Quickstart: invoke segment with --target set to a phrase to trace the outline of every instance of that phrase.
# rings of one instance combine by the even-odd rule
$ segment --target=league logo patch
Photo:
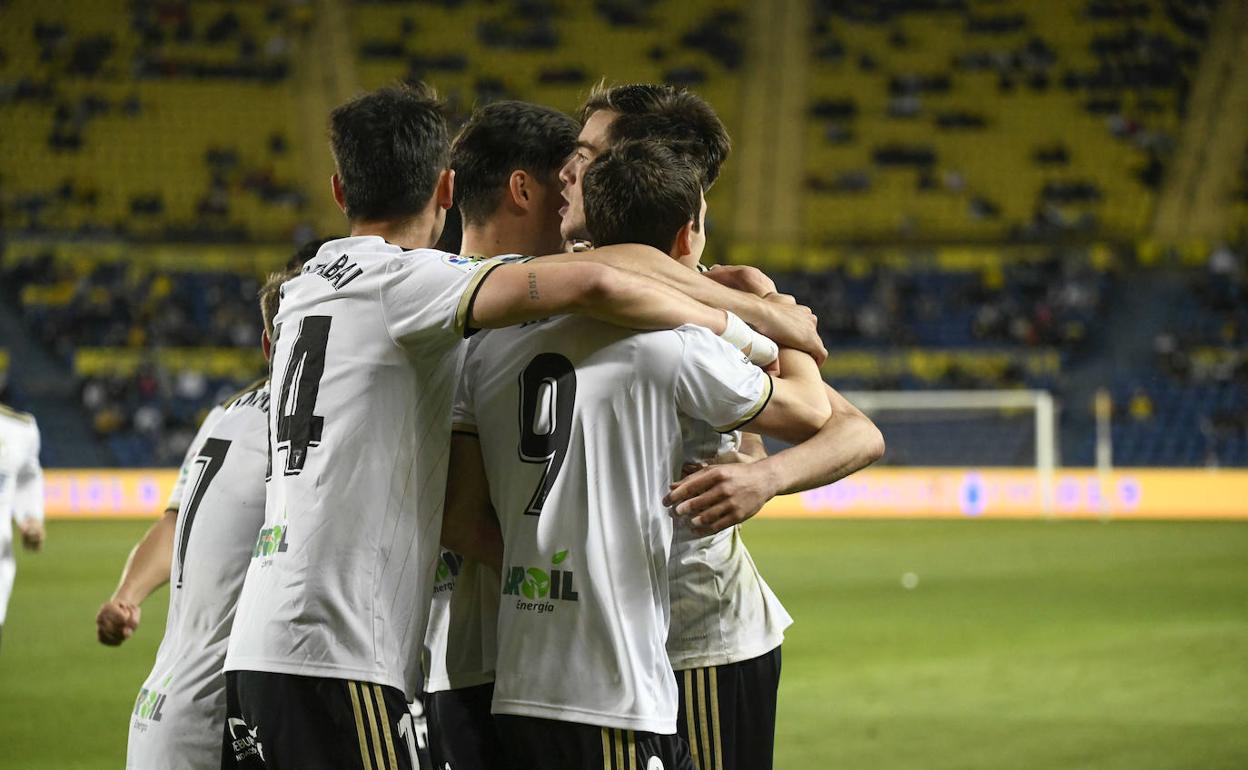
[[[470,272],[476,268],[481,262],[486,261],[482,258],[468,255],[445,254],[441,260],[448,265],[464,272]]]

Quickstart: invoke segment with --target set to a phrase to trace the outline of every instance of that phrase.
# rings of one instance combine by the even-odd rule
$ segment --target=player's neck
[[[527,232],[492,219],[480,224],[468,225],[464,226],[460,250],[462,254],[492,257],[504,254],[521,254],[531,256],[542,256],[534,253],[535,243]]]
[[[350,236],[377,236],[392,244],[407,250],[429,248],[437,241],[437,220],[432,216],[423,213],[412,217],[394,220],[360,221],[351,221]]]

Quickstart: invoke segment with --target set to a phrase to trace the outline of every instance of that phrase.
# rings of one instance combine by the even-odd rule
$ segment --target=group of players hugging
[[[263,286],[260,297],[270,375],[212,411],[189,450],[168,509],[132,552],[117,590],[96,618],[101,642],[117,645],[136,631],[142,601],[164,581],[172,584],[165,637],[130,717],[128,768],[187,768],[521,770],[764,770],[771,767],[783,636],[791,619],[758,572],[738,528],[773,496],[828,484],[874,462],[884,451],[879,429],[821,379],[818,363],[825,355],[812,314],[753,267],[701,268],[707,189],[715,182],[731,144],[711,106],[689,91],[654,84],[594,89],[577,119],[535,104],[501,101],[478,109],[452,143],[434,93],[421,86],[388,87],[358,97],[331,113],[332,189],[351,234],[308,247]],[[435,249],[452,206],[462,216],[462,244]],[[792,445],[768,457],[758,433]]]

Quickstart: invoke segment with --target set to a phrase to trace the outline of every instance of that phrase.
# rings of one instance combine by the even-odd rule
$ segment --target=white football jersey
[[[264,530],[244,585],[225,668],[364,681],[400,688],[411,698],[418,693],[420,660],[438,552],[450,433],[450,413],[472,298],[481,281],[497,264],[426,249],[406,251],[373,235],[330,240],[282,290],[271,368],[270,474]]]
[[[498,574],[490,567],[462,557],[443,548],[437,569],[425,646],[425,691],[430,693],[476,686],[493,682],[497,647],[497,618],[500,583]]]
[[[224,411],[224,405],[215,405],[205,418],[195,436],[187,449],[176,480],[167,503],[165,510],[176,510],[180,508],[182,498],[188,479],[197,466],[197,458],[200,446],[205,438],[213,423]]]
[[[785,629],[792,624],[792,619],[759,573],[743,541],[739,525],[708,536],[696,536],[684,522],[676,522],[669,569],[671,618],[667,647],[672,666],[676,670],[723,665],[749,660],[773,650],[783,642]],[[736,451],[740,445],[740,433],[720,434],[708,425],[690,420],[686,422],[685,462],[708,462],[721,453]]]
[[[0,627],[4,622],[16,572],[16,564],[14,556],[13,523],[29,519],[44,520],[44,496],[42,470],[39,461],[41,442],[39,430],[35,419],[32,415],[0,405]]]
[[[211,414],[196,435],[175,531],[166,629],[153,668],[140,690],[130,720],[127,767],[148,770],[196,770],[220,767],[221,731],[226,715],[224,661],[238,597],[264,520],[265,478],[269,397],[265,383],[259,382]]]
[[[703,328],[686,326],[674,331],[637,333],[582,319],[565,317],[488,333],[469,352],[456,416],[457,430],[478,427],[493,505],[502,526],[505,546],[493,712],[668,734],[676,732],[677,688],[665,647],[668,629],[668,568],[673,522],[661,501],[682,461],[682,413],[730,431],[757,415],[771,395],[771,379],[731,346]]]

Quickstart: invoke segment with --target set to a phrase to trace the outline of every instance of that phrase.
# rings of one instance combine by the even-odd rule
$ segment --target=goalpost
[[[966,462],[959,461],[958,437],[949,433],[971,420],[980,422],[979,437],[1013,432],[1015,438],[1026,440],[1028,430],[1033,434],[1027,442],[1033,450],[1032,460],[1041,494],[1044,516],[1052,515],[1054,508],[1054,478],[1059,462],[1057,408],[1053,394],[1043,390],[965,390],[919,391],[843,391],[842,395],[881,425],[889,449],[885,459],[894,454],[888,427],[891,422],[901,434],[911,435],[910,427],[926,423],[936,434],[927,441],[947,444],[935,463],[923,458],[921,450],[913,458],[904,446],[899,460],[902,464],[923,465],[1018,465],[1017,458],[1005,454],[987,459],[968,456]],[[1024,430],[1019,427],[1019,416],[1029,413]],[[973,451],[963,450],[964,454],[973,455]]]

